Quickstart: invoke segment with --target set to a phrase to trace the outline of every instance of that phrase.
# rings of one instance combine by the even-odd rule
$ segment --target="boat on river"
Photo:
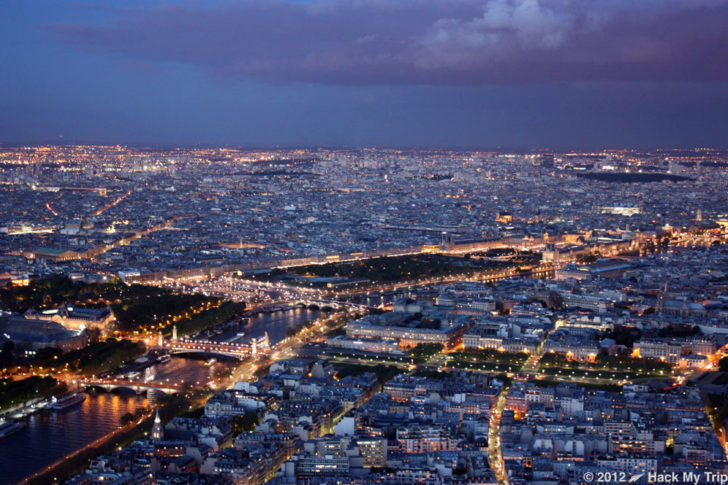
[[[27,424],[23,421],[14,422],[10,421],[0,424],[0,439],[4,438],[27,427]]]
[[[58,411],[66,409],[82,402],[86,399],[86,395],[82,393],[69,393],[57,398],[54,396],[51,400],[51,402],[47,408],[51,410]]]

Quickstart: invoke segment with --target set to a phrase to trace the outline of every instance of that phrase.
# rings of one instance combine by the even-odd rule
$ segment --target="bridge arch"
[[[232,353],[224,351],[219,351],[199,349],[187,349],[185,348],[175,349],[174,348],[169,350],[169,355],[182,355],[195,354],[213,356],[217,356],[227,358],[231,358],[235,359],[242,360],[248,356],[247,352],[243,353]]]
[[[81,382],[80,387],[86,390],[92,388],[102,390],[107,392],[111,392],[124,389],[129,390],[137,394],[142,394],[149,391],[155,391],[162,392],[166,394],[176,394],[181,391],[175,387],[162,385],[155,385],[150,383],[120,382],[95,382]]]

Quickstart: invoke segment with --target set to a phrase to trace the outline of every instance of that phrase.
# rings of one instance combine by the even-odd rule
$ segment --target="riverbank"
[[[36,398],[31,400],[30,400],[6,409],[0,410],[0,421],[4,420],[23,419],[45,408],[49,402],[49,400],[45,398]]]
[[[16,483],[76,451],[117,430],[123,417],[128,414],[134,415],[138,410],[165,403],[169,398],[158,393],[139,395],[123,390],[115,392],[89,392],[84,402],[59,412],[41,410],[23,418],[27,426],[18,432],[0,440],[0,455],[3,462],[13,463],[13,467],[0,467],[0,484]],[[210,366],[199,360],[173,357],[169,362],[152,365],[151,370],[157,381],[188,386],[201,389],[218,374],[230,374],[232,363],[218,362]]]
[[[154,414],[156,410],[152,410],[145,416],[139,420],[122,427],[63,457],[39,471],[19,482],[18,485],[41,485],[61,483],[76,474],[81,472],[89,465],[90,461],[99,456],[112,453],[116,449],[142,437],[152,429]],[[175,398],[158,409],[164,422],[189,409],[190,401],[185,398]]]
[[[53,395],[63,394],[66,390],[66,385],[50,377],[33,376],[20,380],[4,379],[0,379],[0,417],[11,418],[21,418],[42,408],[45,401]]]

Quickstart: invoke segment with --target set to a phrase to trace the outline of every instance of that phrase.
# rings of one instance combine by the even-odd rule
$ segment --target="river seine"
[[[89,394],[84,402],[60,412],[43,412],[27,417],[28,427],[0,441],[0,484],[14,483],[112,431],[120,425],[120,419],[124,414],[149,405],[147,397],[130,394],[98,392]],[[319,317],[319,312],[304,308],[254,316],[246,325],[218,337],[227,340],[248,339],[252,337],[262,337],[267,330],[272,344],[284,338],[286,329]],[[184,358],[174,358],[168,364],[152,366],[155,380],[196,385],[203,385],[212,379],[214,373],[219,372],[223,366],[230,365],[219,362],[212,365],[205,365],[204,361]],[[243,330],[246,336],[237,337]]]

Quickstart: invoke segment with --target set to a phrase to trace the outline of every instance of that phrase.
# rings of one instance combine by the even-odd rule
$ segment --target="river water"
[[[242,343],[249,342],[251,338],[258,338],[263,336],[268,331],[271,346],[284,339],[286,330],[290,328],[308,321],[315,321],[323,312],[304,308],[296,308],[289,310],[257,315],[249,319],[248,323],[226,332],[211,339],[217,341],[238,342]],[[244,332],[244,335],[237,335]]]
[[[140,396],[100,393],[96,395],[89,395],[84,402],[60,412],[38,413],[27,418],[28,427],[0,440],[0,483],[13,483],[50,464],[66,455],[107,434],[120,425],[120,418],[126,413],[147,405],[147,400]]]
[[[0,440],[0,484],[13,483],[52,463],[58,459],[109,433],[120,425],[120,419],[125,413],[133,412],[138,408],[148,406],[155,401],[156,395],[136,395],[131,392],[121,392],[108,393],[101,391],[88,394],[84,402],[59,412],[40,412],[27,418],[27,428]],[[182,358],[175,358],[166,364],[158,364],[151,368],[156,380],[182,384],[203,385],[211,379],[214,373],[229,364],[219,363],[207,366],[204,361]]]
[[[27,417],[28,427],[0,441],[0,484],[14,483],[112,431],[120,425],[120,419],[124,414],[149,405],[147,397],[130,394],[100,392],[95,394],[89,394],[84,402],[60,412],[44,412]],[[283,339],[287,328],[318,318],[320,312],[304,309],[296,309],[255,316],[246,324],[219,336],[220,340],[237,338],[237,333],[245,332],[243,339],[263,336],[267,330],[272,344]],[[152,370],[157,381],[202,385],[211,380],[214,374],[230,364],[219,362],[208,366],[203,361],[184,358],[173,358],[168,364],[153,366]]]

